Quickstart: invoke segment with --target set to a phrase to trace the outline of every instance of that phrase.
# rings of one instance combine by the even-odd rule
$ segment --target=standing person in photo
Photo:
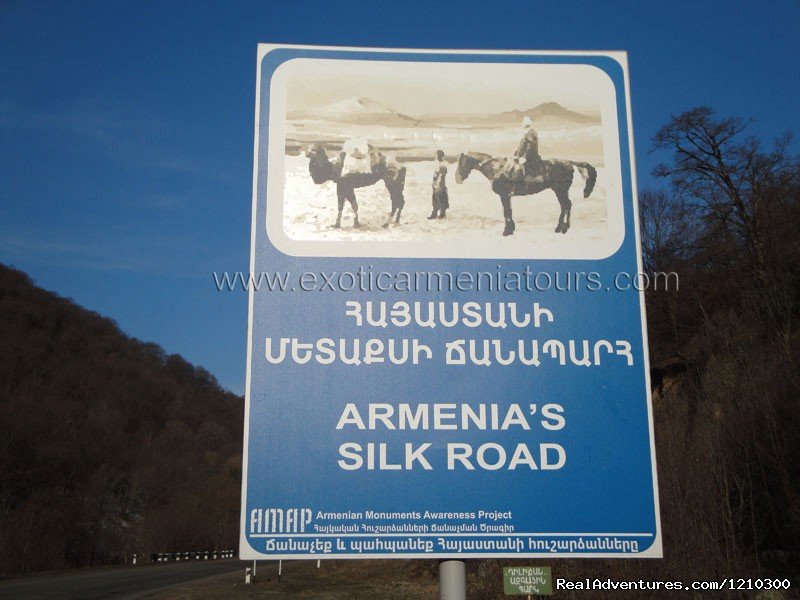
[[[444,161],[444,152],[441,150],[437,150],[436,159],[434,166],[432,190],[432,212],[428,219],[445,219],[446,211],[449,207],[449,201],[445,178],[447,173],[447,167]]]

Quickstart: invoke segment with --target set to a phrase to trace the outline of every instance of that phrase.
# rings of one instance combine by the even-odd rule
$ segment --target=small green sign
[[[503,572],[504,594],[509,595],[544,595],[548,596],[552,595],[552,586],[551,567],[504,567]]]

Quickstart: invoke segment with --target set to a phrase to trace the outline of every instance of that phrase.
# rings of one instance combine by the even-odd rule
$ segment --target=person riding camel
[[[532,120],[529,116],[525,116],[522,122],[523,132],[523,136],[515,153],[512,161],[510,161],[509,178],[518,181],[523,181],[526,176],[536,176],[542,160],[538,148],[538,135],[533,126]]]

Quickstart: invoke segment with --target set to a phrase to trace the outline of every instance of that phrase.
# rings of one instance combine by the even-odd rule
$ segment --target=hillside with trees
[[[722,117],[704,106],[676,116],[657,133],[652,144],[669,158],[655,170],[670,186],[662,191],[645,191],[641,204],[646,269],[680,273],[680,292],[649,291],[648,318],[653,365],[664,379],[655,396],[660,486],[665,552],[674,571],[709,577],[786,570],[786,564],[800,564],[800,376],[800,329],[797,322],[800,293],[800,160],[789,152],[791,137],[789,133],[768,146],[748,132],[748,121]]]
[[[243,399],[222,389],[208,372],[164,351],[157,345],[140,342],[123,334],[114,322],[34,285],[24,273],[0,265],[0,496],[0,574],[16,574],[51,569],[122,563],[134,553],[236,548],[238,535]]]

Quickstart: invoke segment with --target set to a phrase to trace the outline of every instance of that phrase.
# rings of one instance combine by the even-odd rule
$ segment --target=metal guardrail
[[[236,553],[232,550],[224,550],[222,551],[206,551],[176,552],[150,553],[150,562],[190,561],[193,560],[214,560],[228,558],[234,558]]]

